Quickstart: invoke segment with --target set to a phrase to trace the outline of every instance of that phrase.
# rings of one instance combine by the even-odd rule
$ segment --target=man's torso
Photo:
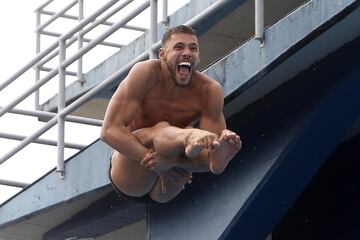
[[[204,96],[203,91],[207,84],[211,84],[212,80],[204,79],[204,75],[198,72],[195,72],[193,77],[191,86],[186,87],[179,94],[173,94],[168,90],[164,81],[172,81],[169,79],[162,79],[160,75],[155,75],[156,81],[150,88],[148,92],[146,92],[140,107],[133,121],[130,126],[131,131],[141,128],[154,126],[156,124],[162,121],[166,121],[170,123],[170,125],[180,127],[193,126],[199,119],[205,106],[203,104],[207,102],[206,98],[210,96]]]

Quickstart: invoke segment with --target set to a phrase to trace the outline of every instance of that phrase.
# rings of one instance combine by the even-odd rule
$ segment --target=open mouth
[[[188,62],[182,61],[184,62],[180,62],[177,66],[178,73],[182,76],[187,77],[191,72],[191,64],[192,63]]]

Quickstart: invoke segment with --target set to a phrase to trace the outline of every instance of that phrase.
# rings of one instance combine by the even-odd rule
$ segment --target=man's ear
[[[165,49],[161,47],[160,49],[159,47],[158,54],[160,60],[164,59],[165,53]]]

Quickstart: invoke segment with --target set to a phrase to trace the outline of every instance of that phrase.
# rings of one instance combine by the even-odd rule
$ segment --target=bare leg
[[[159,202],[165,202],[172,199],[181,192],[185,184],[189,179],[189,173],[182,172],[179,173],[175,168],[168,171],[174,181],[168,181],[166,194],[161,191],[161,182],[158,177],[158,176],[154,171],[144,167],[139,162],[129,159],[120,153],[114,152],[112,159],[111,177],[116,187],[124,193],[130,196],[139,197],[143,196],[149,193],[150,197]],[[153,147],[152,143],[155,135],[157,134],[160,129],[169,126],[167,123],[160,123],[151,128],[140,129],[134,132],[133,133],[141,143],[149,148]],[[174,147],[173,152],[178,152],[178,146],[174,145],[168,147]]]
[[[193,157],[199,155],[202,150],[209,148],[209,149],[215,147],[212,145],[216,144],[217,135],[210,132],[194,128],[189,128],[183,129],[171,126],[167,126],[160,129],[157,132],[154,138],[153,143],[154,147],[158,153],[167,156],[175,156],[186,153],[184,154],[189,157]]]
[[[193,159],[189,160],[184,157],[177,158],[180,160],[171,164],[175,167],[179,167],[189,170],[182,173],[176,172],[176,168],[169,169],[167,173],[172,175],[172,181],[168,181],[165,194],[161,189],[161,182],[154,171],[144,167],[138,162],[128,159],[119,153],[115,153],[112,160],[113,167],[111,173],[112,178],[116,186],[127,195],[139,197],[149,193],[151,198],[159,202],[165,202],[171,200],[181,192],[185,184],[189,179],[189,172],[196,171],[209,171],[210,161],[207,157],[198,157],[203,149],[214,148],[218,144],[216,135],[212,133],[198,129],[182,129],[170,126],[166,123],[160,123],[152,128],[139,129],[133,133],[141,143],[150,148],[154,148],[158,154],[176,158],[185,154]]]
[[[240,149],[242,144],[239,136],[235,133],[229,130],[225,129],[218,140],[217,135],[211,133],[207,131],[192,128],[182,129],[170,126],[166,126],[158,130],[154,140],[154,147],[159,154],[167,156],[179,156],[184,153],[188,159],[183,158],[183,159],[175,163],[177,167],[183,168],[192,171],[199,172],[210,171],[215,174],[219,174],[223,172],[229,162]],[[155,165],[150,163],[150,166]]]

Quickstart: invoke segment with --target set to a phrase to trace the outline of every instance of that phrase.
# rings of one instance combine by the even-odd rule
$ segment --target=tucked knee
[[[171,125],[169,123],[165,121],[162,121],[158,123],[153,127],[160,128],[166,127]]]

